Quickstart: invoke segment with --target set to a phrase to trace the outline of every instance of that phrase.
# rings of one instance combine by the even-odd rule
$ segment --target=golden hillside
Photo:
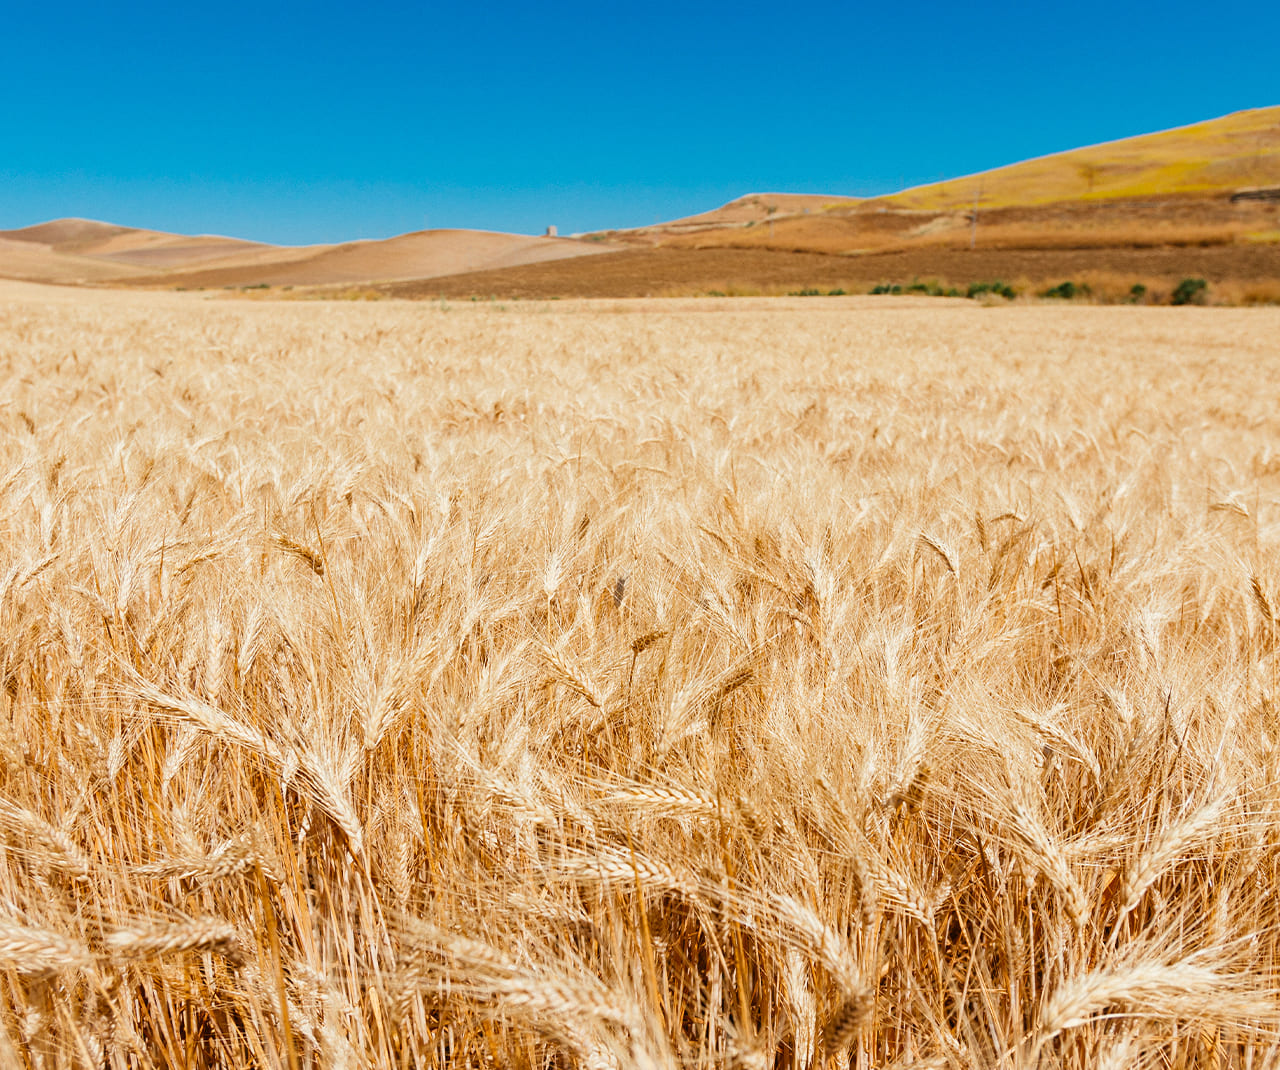
[[[1244,186],[1280,184],[1280,110],[1280,106],[1248,110],[1196,124],[1059,153],[944,182],[917,187],[880,200],[896,207],[923,210],[946,210],[971,207],[976,194],[985,207],[1033,206],[1062,201],[1150,197],[1154,195],[1224,193]]]
[[[738,248],[854,255],[916,249],[1063,250],[1094,248],[1203,247],[1280,241],[1280,208],[1273,202],[1233,201],[1231,195],[1242,188],[1280,184],[1280,106],[1247,111],[1177,129],[1082,148],[868,200],[770,194],[749,195],[710,212],[665,224],[599,235],[627,243],[688,248]],[[975,229],[973,215],[976,203],[979,219]]]

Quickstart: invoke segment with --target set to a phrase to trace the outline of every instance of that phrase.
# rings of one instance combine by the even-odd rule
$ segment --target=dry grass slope
[[[1078,199],[1092,201],[1176,194],[1218,193],[1249,185],[1271,185],[1280,182],[1280,106],[1246,110],[1203,122],[1055,154],[982,173],[908,190],[884,199],[886,203],[909,209],[964,209],[978,193],[988,207],[1023,206]]]
[[[1035,308],[847,309],[729,303],[503,309],[224,302],[107,293],[51,302],[27,286],[0,305],[0,841],[0,1060],[21,1066],[1016,1067],[1273,1065],[1280,1052],[1276,701],[1280,701],[1278,315],[1270,310]]]
[[[1280,236],[1276,202],[1230,200],[1239,188],[1280,185],[1280,106],[1241,112],[1198,124],[1059,153],[867,200],[761,194],[744,197],[703,215],[628,231],[601,233],[626,244],[695,249],[725,248],[804,252],[859,257],[912,250],[934,264],[975,242],[979,251],[1036,250],[1044,254],[1044,280],[1059,272],[1070,251],[1233,248],[1242,267],[1251,246],[1275,244]],[[976,207],[980,225],[971,228]]]

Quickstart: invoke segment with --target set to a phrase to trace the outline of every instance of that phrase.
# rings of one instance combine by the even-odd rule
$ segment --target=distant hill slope
[[[468,230],[431,230],[411,233],[384,240],[356,242],[333,246],[316,246],[284,251],[276,249],[264,254],[233,258],[182,272],[132,279],[130,285],[160,285],[176,282],[188,287],[208,287],[258,285],[327,285],[431,278],[465,272],[503,268],[607,252],[612,246],[575,240]]]
[[[873,199],[782,193],[751,193],[710,211],[661,224],[563,239],[467,230],[420,231],[387,239],[300,247],[278,246],[213,235],[189,236],[82,219],[63,219],[0,233],[0,277],[46,282],[169,288],[389,284],[454,277],[501,273],[502,286],[569,287],[563,292],[595,292],[597,267],[577,259],[627,249],[722,250],[857,257],[912,254],[900,262],[923,272],[965,274],[949,256],[956,253],[1032,253],[1036,272],[1053,273],[1053,263],[1076,264],[1107,252],[1227,250],[1217,263],[1222,277],[1256,277],[1259,248],[1280,249],[1280,200],[1232,197],[1245,188],[1280,188],[1280,106],[1246,111],[1180,128],[1072,150]],[[715,279],[720,262],[701,257],[680,268],[675,261],[627,257],[597,269],[613,273],[611,287],[649,292],[691,286],[694,275]],[[758,280],[790,278],[791,267],[740,272],[741,257],[724,262],[728,279]],[[1161,275],[1195,259],[1179,255],[1159,258]],[[862,278],[872,269],[817,273],[825,278]],[[1115,263],[1147,260],[1119,255]],[[563,267],[536,269],[559,260]]]
[[[1280,220],[1275,202],[1230,200],[1241,187],[1280,185],[1280,106],[1242,112],[1185,127],[1064,152],[881,197],[861,200],[776,194],[753,194],[701,215],[632,230],[603,232],[593,237],[633,244],[687,248],[742,248],[852,255],[921,248],[1069,249],[1215,245],[1280,241]]]
[[[777,216],[804,215],[855,206],[861,199],[837,196],[776,193],[755,193],[742,196],[716,209],[649,227],[633,228],[640,232],[658,229],[673,232],[702,229],[718,226],[733,226],[766,222]]]
[[[48,245],[28,240],[14,239],[6,236],[15,232],[0,232],[0,278],[57,283],[107,283],[120,280],[140,273],[139,269],[107,260],[102,260],[56,251]]]
[[[217,236],[187,236],[80,219],[64,219],[0,233],[0,277],[43,282],[168,287],[275,285],[328,285],[426,278],[472,271],[497,269],[609,251],[610,246],[573,240],[464,230],[423,231],[390,238],[333,245],[286,247]]]
[[[970,207],[976,195],[986,207],[1032,206],[1071,200],[1090,201],[1125,198],[1148,198],[1154,195],[1227,193],[1244,186],[1280,183],[1280,106],[1248,110],[1192,125],[1071,150],[948,181],[913,188],[880,200],[897,207],[921,210],[945,210]]]
[[[0,277],[63,283],[93,283],[118,282],[168,268],[180,270],[196,264],[276,248],[265,244],[218,236],[188,236],[71,217],[0,233]]]
[[[87,219],[65,218],[14,230],[0,232],[0,236],[10,240],[46,245],[55,251],[67,253],[82,252],[100,247],[114,238],[127,235],[147,236],[158,235],[159,232],[141,230]]]

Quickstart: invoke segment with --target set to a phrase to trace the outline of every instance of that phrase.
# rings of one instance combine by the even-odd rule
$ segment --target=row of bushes
[[[935,282],[924,283],[917,280],[910,284],[879,284],[869,291],[871,295],[890,294],[916,294],[951,297],[965,296],[971,299],[990,294],[1011,300],[1018,295],[1013,287],[999,280],[971,283],[963,293],[955,287],[945,287]],[[1202,278],[1184,278],[1170,294],[1169,303],[1173,305],[1206,304],[1208,297],[1208,282]],[[1038,296],[1048,299],[1070,300],[1092,297],[1093,292],[1088,284],[1067,280],[1039,292]],[[1126,301],[1132,304],[1144,304],[1148,296],[1147,286],[1136,282],[1129,290]]]
[[[971,283],[964,292],[954,287],[944,287],[935,282],[922,282],[918,280],[906,285],[894,284],[881,284],[874,287],[868,292],[873,295],[888,294],[919,294],[929,296],[974,298],[986,294],[998,295],[1007,299],[1013,299],[1017,292],[1010,286],[999,280]]]
[[[934,282],[926,283],[916,281],[905,286],[894,284],[881,284],[871,289],[870,294],[920,294],[928,296],[935,296],[956,297],[961,296],[960,291],[954,288],[945,288]]]
[[[1180,281],[1170,295],[1169,302],[1173,305],[1206,304],[1208,296],[1208,283],[1204,278],[1188,278]],[[1041,292],[1040,296],[1045,298],[1070,300],[1080,297],[1086,298],[1092,296],[1092,291],[1087,283],[1077,284],[1069,280]],[[1132,304],[1146,303],[1148,293],[1147,287],[1142,283],[1136,283],[1130,288],[1125,302]]]
[[[907,284],[889,283],[877,284],[867,292],[872,295],[920,295],[936,297],[963,297],[974,299],[989,295],[1011,300],[1019,295],[1014,287],[1001,280],[972,282],[963,290],[953,286],[945,286],[937,282],[916,279]],[[1204,278],[1184,278],[1169,295],[1168,302],[1173,305],[1207,304],[1209,285]],[[1089,283],[1067,280],[1037,292],[1035,296],[1045,299],[1070,301],[1095,297]],[[800,297],[843,296],[848,292],[842,288],[823,290],[813,286],[787,292],[787,296]],[[1130,304],[1147,304],[1152,297],[1146,285],[1139,282],[1132,285],[1123,300]],[[720,290],[705,291],[709,297],[724,297],[732,295]],[[1103,295],[1102,301],[1115,300],[1114,291],[1109,295]]]

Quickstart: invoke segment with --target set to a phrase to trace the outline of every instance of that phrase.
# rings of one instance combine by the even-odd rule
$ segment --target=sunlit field
[[[619,1067],[1274,1067],[1280,1059],[1280,309],[1060,307],[898,299],[488,304],[261,302],[9,288],[0,300],[0,1065],[19,1067]]]

